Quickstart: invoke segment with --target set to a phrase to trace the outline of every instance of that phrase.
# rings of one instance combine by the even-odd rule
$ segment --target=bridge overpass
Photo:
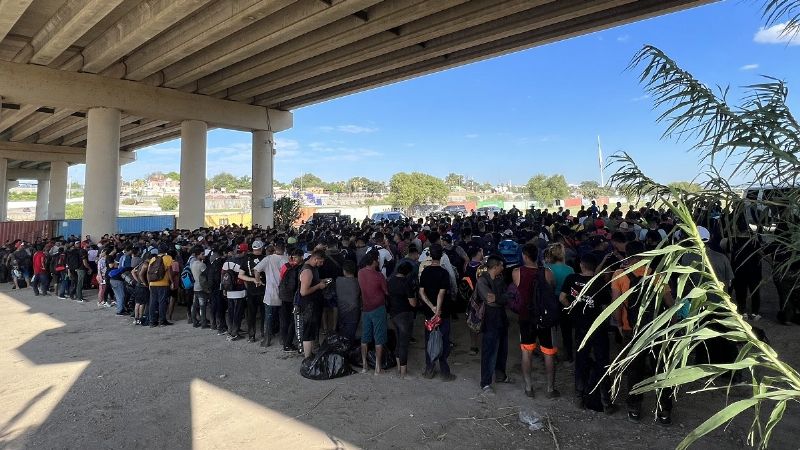
[[[203,226],[207,130],[213,127],[252,131],[253,224],[272,225],[273,134],[292,127],[292,109],[484,59],[707,3],[714,0],[0,0],[0,219],[6,219],[8,181],[32,174],[41,181],[36,217],[61,220],[64,216],[68,165],[86,163],[84,235],[98,236],[114,231],[118,210],[120,165],[134,160],[137,149],[181,137],[179,228]]]

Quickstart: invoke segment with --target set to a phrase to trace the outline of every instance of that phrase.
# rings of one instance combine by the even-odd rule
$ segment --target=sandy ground
[[[12,292],[9,285],[0,285],[0,309],[3,321],[0,334],[0,448],[129,448],[168,449],[199,448],[422,448],[441,449],[591,448],[672,449],[690,430],[723,405],[724,399],[718,394],[679,395],[670,429],[645,421],[639,425],[627,423],[624,411],[612,416],[577,410],[572,406],[572,365],[560,364],[558,385],[564,397],[556,400],[545,400],[542,361],[536,362],[537,399],[524,397],[519,379],[519,352],[512,337],[509,366],[518,384],[498,386],[495,397],[479,395],[479,358],[467,355],[466,327],[459,322],[451,364],[459,379],[450,384],[418,377],[423,361],[421,321],[415,329],[419,343],[413,347],[410,367],[416,379],[400,381],[393,375],[355,375],[332,381],[309,381],[299,375],[300,357],[284,355],[275,344],[267,350],[245,341],[230,343],[210,330],[198,330],[178,319],[175,326],[153,329],[132,326],[129,318],[115,316],[112,310],[48,297],[34,297],[30,291]],[[800,347],[795,345],[800,328],[778,326],[772,319],[777,306],[772,290],[765,295],[763,327],[780,355],[795,367],[800,367]],[[749,421],[743,418],[703,439],[697,448],[745,448]],[[791,405],[773,438],[771,448],[798,448],[800,421],[797,405]],[[521,408],[540,414],[545,424],[543,431],[531,432],[517,419]],[[646,397],[645,408],[653,408],[653,395]],[[174,318],[186,317],[180,308]]]

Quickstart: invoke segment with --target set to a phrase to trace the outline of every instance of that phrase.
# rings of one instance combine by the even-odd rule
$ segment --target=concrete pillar
[[[65,212],[68,178],[68,163],[63,161],[51,161],[49,188],[49,196],[47,214],[49,220],[65,220]]]
[[[50,180],[46,179],[39,179],[37,183],[37,189],[36,208],[35,217],[37,221],[48,220],[48,207],[50,184]]]
[[[252,222],[263,227],[274,227],[273,189],[274,169],[274,154],[273,133],[268,131],[253,131],[252,137]]]
[[[0,158],[0,221],[7,221],[8,196],[9,184],[7,178],[8,160],[5,158]]]
[[[196,229],[204,226],[205,205],[206,159],[207,124],[201,121],[189,120],[181,123],[181,152],[180,177],[179,216],[176,224],[179,229]]]
[[[117,232],[117,205],[119,201],[118,183],[119,173],[120,119],[120,111],[112,108],[93,108],[88,111],[84,204],[84,215],[82,225],[82,239],[90,235],[95,242],[105,234],[113,234]]]

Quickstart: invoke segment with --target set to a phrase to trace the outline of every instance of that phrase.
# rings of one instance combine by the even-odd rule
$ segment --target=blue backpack
[[[190,268],[190,264],[187,264],[182,271],[180,277],[181,286],[186,290],[193,289],[195,281],[192,272]]]
[[[522,263],[521,250],[521,246],[516,242],[509,239],[501,241],[498,245],[498,251],[500,255],[505,261],[507,265],[518,265]]]

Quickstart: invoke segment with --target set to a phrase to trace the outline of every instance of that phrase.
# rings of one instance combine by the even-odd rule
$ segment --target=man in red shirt
[[[33,277],[31,282],[31,286],[36,296],[42,295],[45,296],[49,295],[49,271],[47,267],[47,257],[43,249],[42,243],[35,246],[35,252],[33,256]]]
[[[368,252],[364,259],[365,267],[358,272],[358,280],[361,292],[362,302],[362,327],[361,348],[363,368],[361,373],[366,373],[368,369],[367,360],[368,344],[374,341],[376,350],[375,356],[375,375],[381,374],[381,364],[383,352],[383,347],[386,343],[387,339],[386,297],[388,296],[388,285],[386,279],[379,270],[379,256],[376,250]]]

